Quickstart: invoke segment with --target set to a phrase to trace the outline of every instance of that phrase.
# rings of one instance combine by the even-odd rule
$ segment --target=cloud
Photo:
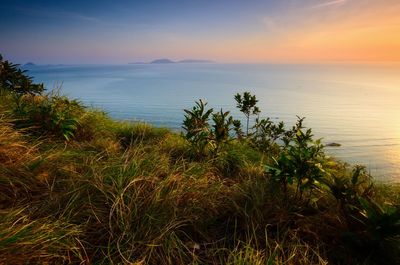
[[[326,2],[315,5],[310,8],[321,8],[331,6],[342,4],[348,1],[346,0],[335,0],[327,2]]]

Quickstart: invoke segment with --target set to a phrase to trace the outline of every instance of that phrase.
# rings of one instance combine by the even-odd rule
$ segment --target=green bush
[[[372,199],[358,197],[358,202],[351,205],[346,205],[352,209],[347,212],[348,226],[348,230],[343,235],[343,240],[346,246],[354,253],[356,258],[361,261],[367,261],[366,264],[399,264],[400,260],[400,206],[388,205],[382,205],[376,202]]]
[[[301,199],[305,191],[307,191],[311,194],[312,190],[319,187],[320,182],[326,174],[324,167],[325,162],[327,162],[323,150],[323,146],[320,141],[321,140],[313,141],[311,129],[303,130],[304,128],[302,124],[304,118],[298,120],[296,126],[285,134],[287,137],[278,158],[273,158],[274,163],[266,166],[266,172],[270,174],[274,180],[282,184],[284,191],[287,192],[287,185],[296,184],[296,194]],[[289,139],[287,135],[292,136]]]
[[[65,140],[69,140],[73,136],[79,125],[79,118],[85,108],[76,100],[71,100],[64,96],[60,96],[53,93],[42,96],[36,95],[24,95],[18,99],[14,112],[17,119],[16,124],[18,128],[28,128],[31,132],[35,133],[51,135],[64,138]]]
[[[368,198],[372,198],[374,191],[374,187],[371,176],[367,174],[364,166],[357,165],[353,168],[351,176],[346,175],[346,171],[337,173],[333,173],[330,178],[326,178],[324,182],[327,186],[332,194],[339,203],[341,208],[344,210],[349,210],[344,207],[356,204],[359,197]]]
[[[214,113],[212,115],[213,124],[211,133],[212,137],[213,148],[215,152],[218,152],[221,146],[229,141],[230,137],[231,126],[233,122],[233,118],[229,115],[229,111],[224,112],[221,108],[220,112]]]
[[[14,64],[7,61],[3,61],[3,58],[0,53],[0,87],[7,90],[15,93],[18,95],[29,94],[36,95],[41,94],[44,90],[44,84],[34,84],[32,78],[26,75],[26,70],[21,70],[18,64]]]
[[[343,175],[337,176],[333,175],[331,180],[327,180],[327,185],[332,194],[338,202],[341,211],[345,218],[347,226],[347,231],[342,235],[345,243],[354,253],[359,253],[356,258],[364,261],[366,252],[368,257],[368,263],[395,264],[400,263],[400,206],[387,202],[383,204],[379,203],[374,199],[375,191],[371,176],[366,173],[365,167],[356,165],[350,177]],[[381,260],[384,255],[385,259]]]
[[[277,124],[273,123],[269,118],[265,119],[259,119],[257,118],[254,126],[253,127],[253,133],[249,136],[250,144],[255,148],[263,152],[267,152],[274,151],[279,148],[277,142],[281,138],[282,138],[285,132],[284,125],[283,121]]]
[[[193,149],[194,155],[198,157],[204,156],[206,148],[210,141],[210,131],[209,118],[213,111],[213,109],[206,110],[205,108],[207,104],[200,99],[198,102],[195,102],[195,106],[190,110],[185,109],[185,118],[183,122],[184,137],[189,141]]]

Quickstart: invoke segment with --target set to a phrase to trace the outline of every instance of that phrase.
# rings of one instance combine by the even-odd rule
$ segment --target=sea
[[[313,130],[315,139],[321,138],[323,143],[338,143],[340,146],[326,148],[326,153],[353,165],[364,164],[377,181],[400,183],[400,64],[380,63],[347,64],[343,63],[329,64],[231,64],[209,63],[175,63],[168,64],[85,65],[47,65],[26,67],[29,75],[33,77],[35,82],[43,82],[48,91],[61,88],[61,93],[77,99],[87,106],[104,110],[115,119],[146,122],[155,126],[167,127],[179,131],[184,117],[183,109],[191,108],[196,100],[202,99],[217,111],[221,109],[230,111],[235,118],[244,120],[244,115],[237,110],[234,95],[246,91],[256,95],[261,112],[260,117],[269,117],[275,121],[283,121],[289,126],[293,125],[298,116],[305,117],[305,125]]]

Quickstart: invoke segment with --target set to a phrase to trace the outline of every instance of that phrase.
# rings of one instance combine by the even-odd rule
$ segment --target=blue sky
[[[4,38],[0,47],[2,52],[13,59],[19,61],[31,60],[55,63],[60,62],[103,62],[113,61],[117,62],[141,60],[147,60],[158,57],[179,57],[174,50],[169,54],[164,45],[171,45],[174,39],[182,36],[193,41],[200,39],[218,39],[220,35],[231,36],[254,30],[254,12],[260,9],[267,11],[278,6],[268,1],[258,1],[249,7],[242,1],[190,1],[176,0],[173,1],[3,1],[1,6],[0,31]],[[115,49],[129,50],[129,57],[122,56]],[[140,46],[149,47],[143,50]],[[183,55],[191,57],[189,53]],[[263,27],[261,22],[258,26]]]
[[[385,16],[383,29],[389,36],[397,31],[399,23],[395,16],[400,9],[398,1],[392,0],[377,1],[367,0],[252,0],[216,0],[112,1],[34,1],[2,0],[0,6],[0,32],[1,36],[0,51],[6,58],[22,63],[29,61],[40,63],[124,63],[138,61],[146,61],[158,58],[184,59],[188,58],[211,59],[223,62],[258,62],[281,61],[328,60],[350,60],[355,47],[341,47],[347,42],[357,42],[351,36],[365,37],[360,27],[371,27],[365,22],[370,20],[379,26]],[[348,57],[326,56],[325,43],[320,41],[329,38],[324,33],[334,34],[340,30],[344,31],[345,39],[334,39],[338,44],[332,48],[339,54],[344,54]],[[377,49],[397,48],[397,39],[389,38],[385,43],[370,43],[365,48],[365,54]],[[386,53],[380,51],[373,59],[386,58]],[[352,59],[364,59],[361,53]],[[314,40],[312,36],[321,36],[320,40]]]

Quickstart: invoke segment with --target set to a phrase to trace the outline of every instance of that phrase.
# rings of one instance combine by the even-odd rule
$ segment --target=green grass
[[[153,127],[147,124],[114,121],[101,111],[85,109],[77,115],[78,126],[68,142],[58,132],[46,133],[35,133],[35,127],[17,128],[13,96],[3,91],[0,95],[0,264],[58,264],[62,263],[117,264],[383,264],[383,258],[392,264],[399,261],[399,234],[394,232],[385,250],[371,252],[368,244],[363,250],[359,245],[350,245],[345,236],[351,232],[353,237],[373,241],[369,236],[374,223],[368,223],[365,227],[349,219],[348,208],[342,208],[328,187],[322,186],[314,191],[310,198],[297,198],[295,184],[285,193],[265,170],[265,164],[272,161],[272,154],[258,152],[245,141],[234,140],[223,146],[218,153],[198,158],[191,155],[190,144],[181,136],[167,129]],[[399,189],[393,185],[378,185],[373,186],[372,198],[382,204],[399,207]],[[336,176],[350,180],[352,175],[349,168],[344,170],[341,162],[335,162],[331,169]]]

